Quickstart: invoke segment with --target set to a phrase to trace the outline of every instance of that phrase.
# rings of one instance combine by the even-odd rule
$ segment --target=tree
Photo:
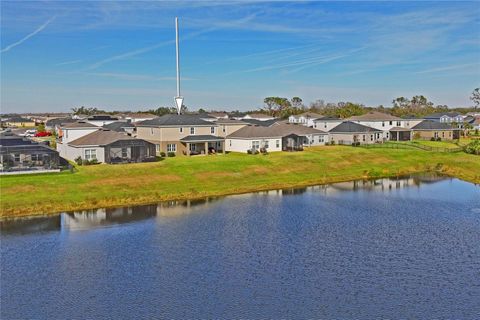
[[[294,97],[291,99],[291,103],[292,107],[299,109],[303,109],[304,108],[303,104],[303,100],[299,97]]]
[[[264,99],[264,103],[265,105],[263,109],[270,115],[276,117],[281,116],[283,111],[286,109],[291,107],[291,103],[290,102],[287,98],[277,97],[268,97]]]
[[[480,105],[480,88],[475,88],[477,89],[474,89],[470,97],[470,98],[474,104],[475,111]]]

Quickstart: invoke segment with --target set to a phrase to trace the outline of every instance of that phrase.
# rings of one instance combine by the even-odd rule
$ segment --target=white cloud
[[[32,37],[39,33],[47,27],[56,17],[57,16],[54,16],[48,20],[43,24],[35,30],[23,38],[9,45],[0,51],[2,53],[7,52],[13,48],[21,44]]]

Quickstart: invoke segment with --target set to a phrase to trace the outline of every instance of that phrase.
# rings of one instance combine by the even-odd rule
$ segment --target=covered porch
[[[140,162],[155,161],[155,145],[146,141],[139,139],[130,139],[128,140],[120,140],[105,146],[104,148],[105,152],[105,163],[117,164],[118,163],[135,163]]]
[[[305,136],[301,136],[294,134],[289,134],[291,135],[284,136],[282,139],[282,150],[285,151],[303,151],[303,148],[305,140]]]
[[[412,134],[411,130],[407,128],[395,127],[389,130],[390,136],[390,141],[408,141],[412,140]]]
[[[196,136],[188,136],[179,140],[185,146],[185,150],[184,154],[188,156],[197,155],[202,155],[215,154],[220,153],[225,154],[225,139],[221,137],[210,135],[200,135]]]

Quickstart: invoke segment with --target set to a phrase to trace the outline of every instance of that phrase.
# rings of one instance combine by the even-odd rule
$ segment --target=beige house
[[[355,143],[364,144],[370,144],[382,142],[385,140],[383,136],[383,131],[378,129],[367,126],[353,122],[347,121],[340,124],[331,130],[329,131],[330,141],[336,144],[350,145]]]
[[[224,152],[224,136],[222,137],[220,128],[218,124],[212,121],[207,121],[203,119],[199,115],[187,114],[183,115],[170,114],[150,120],[143,121],[136,124],[137,130],[137,138],[146,140],[156,145],[156,150],[157,154],[162,152],[167,153],[172,152],[178,155],[191,155]]]
[[[413,136],[416,139],[431,140],[432,138],[437,139],[446,140],[450,140],[459,139],[461,130],[457,128],[453,128],[450,124],[443,122],[439,122],[431,120],[425,120],[412,128]]]

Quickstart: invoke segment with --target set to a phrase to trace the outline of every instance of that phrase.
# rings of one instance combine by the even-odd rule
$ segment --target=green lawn
[[[342,146],[313,147],[303,152],[292,153],[280,152],[263,155],[252,155],[231,153],[226,155],[168,158],[160,162],[122,165],[100,165],[80,167],[76,173],[65,172],[57,174],[2,176],[0,180],[1,194],[0,216],[5,217],[58,212],[71,210],[150,203],[165,200],[181,199],[249,192],[253,191],[300,186],[383,176],[394,176],[423,171],[436,170],[471,182],[480,183],[480,157],[463,153],[439,153],[413,149],[370,149]]]
[[[424,145],[431,147],[438,148],[458,148],[458,144],[457,146],[453,141],[439,141],[419,140],[414,140],[413,143],[416,143]]]

